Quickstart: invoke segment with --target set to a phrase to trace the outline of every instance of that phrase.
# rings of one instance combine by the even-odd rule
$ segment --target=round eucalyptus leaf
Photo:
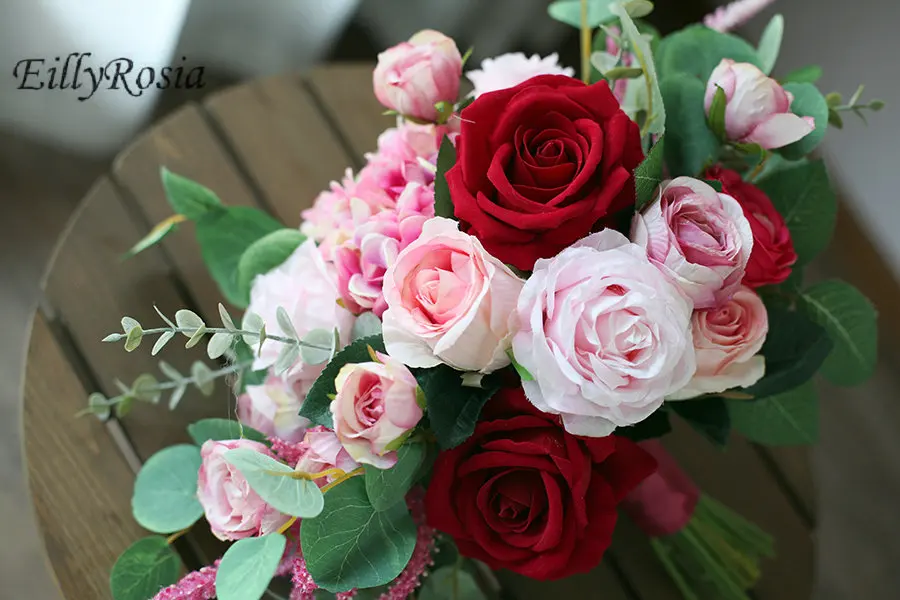
[[[218,600],[257,600],[262,597],[275,574],[286,546],[286,538],[282,535],[275,533],[261,537],[247,538],[238,541],[227,550],[220,563],[215,583]]]
[[[184,444],[166,448],[155,454],[144,464],[136,479],[132,501],[132,511],[137,522],[146,529],[158,533],[172,533],[189,527],[203,515],[203,509],[197,498],[198,474],[201,463],[200,451],[196,446]]]

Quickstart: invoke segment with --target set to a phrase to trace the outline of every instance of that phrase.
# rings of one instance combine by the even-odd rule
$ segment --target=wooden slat
[[[34,321],[27,361],[24,420],[25,444],[30,488],[42,531],[48,556],[65,598],[101,600],[111,597],[108,580],[110,570],[119,554],[135,540],[145,535],[131,517],[130,502],[133,474],[103,424],[93,417],[75,419],[73,415],[84,406],[86,393],[54,339],[44,318],[38,314]]]
[[[298,78],[290,76],[279,76],[232,88],[215,95],[205,103],[205,107],[220,129],[225,139],[265,197],[266,203],[288,227],[300,225],[300,211],[310,206],[319,192],[327,188],[330,181],[341,179],[349,163],[343,147]]]
[[[166,201],[160,178],[160,168],[164,166],[174,172],[192,179],[212,189],[228,205],[257,206],[251,190],[235,168],[198,108],[187,104],[147,132],[116,158],[113,171],[116,180],[129,191],[150,223],[155,224],[172,215],[173,211]],[[199,246],[189,225],[165,239],[163,245],[181,280],[190,284],[191,293],[205,315],[214,315],[221,295],[202,260]],[[130,247],[140,236],[130,239],[123,248]]]
[[[620,582],[609,569],[599,569],[587,574],[576,575],[557,581],[537,581],[506,571],[500,571],[495,574],[505,594],[516,600],[546,600],[552,598],[565,599],[588,598],[601,598],[605,600],[632,600]]]
[[[777,475],[783,478],[784,485],[788,488],[797,503],[804,519],[809,527],[815,527],[817,522],[818,506],[817,496],[818,488],[814,479],[811,461],[811,453],[813,449],[809,447],[771,447],[757,446],[757,450],[773,463]]]

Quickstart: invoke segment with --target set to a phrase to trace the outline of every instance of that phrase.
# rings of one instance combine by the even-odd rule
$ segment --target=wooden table
[[[340,65],[318,70],[305,77],[289,75],[254,82],[217,93],[202,105],[189,104],[167,117],[128,147],[83,200],[59,244],[44,281],[44,301],[34,319],[26,372],[24,422],[29,481],[49,560],[65,599],[108,599],[108,573],[119,552],[145,534],[130,516],[131,485],[140,463],[162,447],[188,440],[185,425],[201,417],[228,416],[234,404],[221,385],[214,397],[188,396],[174,413],[161,406],[140,405],[124,419],[103,424],[93,418],[73,418],[92,390],[115,396],[115,378],[129,382],[142,372],[159,373],[147,346],[127,355],[119,344],[100,344],[105,334],[119,330],[119,317],[129,314],[146,325],[157,322],[154,303],[167,315],[189,306],[213,323],[221,297],[202,263],[198,247],[188,227],[169,237],[162,246],[124,262],[119,257],[154,224],[171,215],[159,180],[161,165],[214,189],[226,204],[263,207],[291,227],[299,223],[300,213],[331,180],[339,179],[348,165],[359,169],[365,152],[375,149],[377,135],[390,124],[372,94],[370,65]],[[678,426],[666,444],[703,489],[775,534],[780,558],[764,564],[764,576],[754,593],[759,600],[800,600],[812,594],[814,493],[805,450],[767,450],[735,438],[725,453],[716,450],[692,432]],[[547,585],[504,575],[500,577],[516,598],[602,598],[606,600],[680,600],[644,538],[623,518],[607,560],[591,574]],[[178,547],[188,568],[222,550],[210,545],[199,524],[193,537]],[[202,349],[187,350],[171,343],[163,358],[184,372],[194,360],[205,358]]]

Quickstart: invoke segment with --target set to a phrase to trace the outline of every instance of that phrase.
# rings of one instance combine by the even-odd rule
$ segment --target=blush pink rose
[[[554,53],[542,58],[536,54],[529,57],[522,53],[507,53],[496,57],[483,60],[479,69],[468,71],[466,76],[474,86],[472,94],[476,97],[486,93],[514,87],[536,76],[552,74],[574,77],[574,68],[560,66],[558,62],[558,54]]]
[[[432,187],[410,182],[397,199],[397,205],[394,209],[383,211],[367,222],[357,227],[353,237],[336,248],[334,254],[338,285],[345,306],[355,314],[370,310],[380,318],[387,307],[383,294],[383,281],[386,271],[395,261],[399,253],[420,236],[424,222],[434,216],[434,192]]]
[[[661,184],[658,198],[633,217],[631,240],[646,249],[648,257],[689,296],[697,309],[713,307],[726,300],[736,291],[743,277],[752,250],[753,240],[752,231],[740,205],[733,197],[720,193],[704,182],[688,177],[679,177]]]
[[[438,121],[439,115],[435,105],[441,102],[453,103],[457,100],[462,72],[462,58],[453,40],[437,31],[423,29],[408,40],[378,54],[378,62],[373,74],[373,84],[376,97],[386,107],[404,116],[428,122]]]
[[[272,533],[289,521],[290,517],[279,512],[265,502],[252,490],[240,471],[225,460],[224,455],[227,451],[238,448],[248,449],[272,457],[266,445],[250,440],[242,439],[226,441],[207,440],[201,448],[202,463],[198,475],[198,497],[213,534],[220,540],[230,541]]]
[[[759,355],[768,331],[767,311],[760,297],[748,287],[742,286],[730,299],[716,308],[694,312],[692,319],[692,333],[696,356],[697,369],[693,377],[686,387],[669,396],[667,400],[682,400],[705,394],[721,392],[733,388],[749,387],[759,381],[765,374],[765,364],[763,356]]]
[[[705,109],[708,113],[718,86],[723,89],[727,101],[725,112],[725,127],[728,138],[741,143],[757,143],[765,149],[779,148],[799,140],[815,130],[815,120],[811,117],[801,117],[790,112],[793,95],[751,63],[738,63],[726,57],[713,71],[707,84],[705,99]]]
[[[387,352],[410,367],[433,367],[443,363],[460,370],[488,373],[508,365],[510,361],[506,353],[512,334],[510,319],[523,283],[507,266],[487,253],[475,237],[459,232],[457,221],[436,217],[425,222],[420,237],[402,251],[384,276],[384,297],[389,309],[383,314],[383,334]]]
[[[345,473],[349,473],[359,467],[358,463],[352,458],[343,446],[334,431],[329,430],[321,426],[316,426],[307,431],[302,443],[303,453],[295,467],[295,471],[310,474],[314,474],[334,468],[339,469]],[[317,484],[321,487],[337,479],[338,475],[329,475],[315,480]]]
[[[303,439],[306,428],[310,422],[298,414],[302,404],[302,400],[291,386],[281,378],[270,375],[262,385],[247,385],[245,393],[237,398],[237,415],[240,422],[270,437],[276,437],[287,442],[299,442]]]
[[[354,460],[383,469],[389,468],[397,462],[397,455],[391,445],[403,439],[421,420],[423,412],[417,401],[417,381],[411,372],[399,361],[381,353],[376,353],[379,362],[372,362],[343,365],[335,380],[337,393],[330,406],[334,424],[334,431],[343,446]]]
[[[649,261],[644,250],[614,230],[606,229],[584,239],[550,259],[538,259],[532,276],[525,283],[516,310],[519,329],[512,342],[516,360],[531,373],[534,381],[522,381],[527,399],[541,411],[561,415],[565,429],[575,435],[601,437],[611,434],[615,429],[641,422],[660,407],[667,395],[683,387],[694,373],[694,354],[690,336],[691,302]]]
[[[338,330],[341,347],[349,343],[351,329],[355,319],[352,313],[338,304],[339,296],[336,273],[333,264],[326,263],[313,240],[308,240],[297,248],[285,262],[268,273],[257,276],[252,283],[248,310],[261,316],[269,334],[285,336],[276,318],[277,308],[282,307],[291,318],[297,333],[301,338],[313,329]],[[315,380],[326,365],[308,365],[299,357],[296,362],[283,376],[285,380],[294,386],[297,394],[304,397]],[[254,370],[266,369],[274,364],[282,348],[282,344],[272,341],[263,343],[261,351],[254,345],[256,356],[253,365]]]

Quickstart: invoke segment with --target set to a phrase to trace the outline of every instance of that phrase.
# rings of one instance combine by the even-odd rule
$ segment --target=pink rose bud
[[[224,455],[228,450],[243,448],[253,450],[268,456],[272,456],[265,444],[243,439],[224,441],[206,441],[201,448],[202,463],[198,475],[198,498],[203,508],[213,534],[222,541],[231,541],[275,532],[291,518],[279,512],[262,500],[251,488],[239,470],[225,460]]]
[[[646,249],[648,256],[693,302],[696,309],[713,307],[727,300],[737,289],[744,275],[753,244],[752,231],[740,205],[733,197],[720,193],[704,182],[688,177],[679,177],[662,183],[657,200],[650,204],[634,217],[631,234],[632,241]]]
[[[478,239],[459,231],[457,221],[436,217],[424,222],[420,237],[401,251],[384,276],[384,296],[388,309],[383,315],[383,333],[386,349],[391,356],[411,367],[428,368],[444,363],[459,370],[489,373],[508,365],[510,361],[506,353],[512,337],[511,320],[523,282],[504,264],[486,252]]]
[[[799,140],[816,129],[813,117],[802,117],[789,112],[794,97],[773,79],[766,76],[760,69],[749,63],[737,63],[730,59],[723,59],[712,73],[708,82],[705,98],[705,109],[708,114],[718,86],[722,88],[726,96],[725,127],[728,139],[742,143],[757,143],[765,149],[779,148]]]
[[[373,77],[375,95],[382,104],[404,116],[435,123],[440,117],[436,104],[442,102],[453,103],[457,100],[462,72],[462,58],[453,40],[437,31],[423,30],[416,34],[407,42],[401,43],[379,54]]]
[[[389,468],[397,462],[396,452],[389,447],[415,427],[423,416],[423,412],[417,401],[417,382],[414,376],[402,363],[384,354],[375,353],[380,362],[348,364],[341,368],[335,381],[337,393],[330,406],[336,435],[353,460],[383,469]]]
[[[717,308],[694,312],[692,319],[692,330],[697,366],[696,373],[685,388],[669,396],[667,400],[679,400],[691,398],[704,394],[721,392],[733,388],[749,387],[759,381],[764,375],[765,365],[763,356],[759,355],[768,331],[768,322],[766,309],[761,299],[749,288],[742,286],[731,299]]]
[[[302,440],[309,421],[298,414],[303,402],[291,385],[279,377],[270,375],[263,384],[254,386],[248,385],[244,394],[237,398],[237,415],[240,422],[259,431],[267,436],[276,437],[287,442],[298,442]]]

